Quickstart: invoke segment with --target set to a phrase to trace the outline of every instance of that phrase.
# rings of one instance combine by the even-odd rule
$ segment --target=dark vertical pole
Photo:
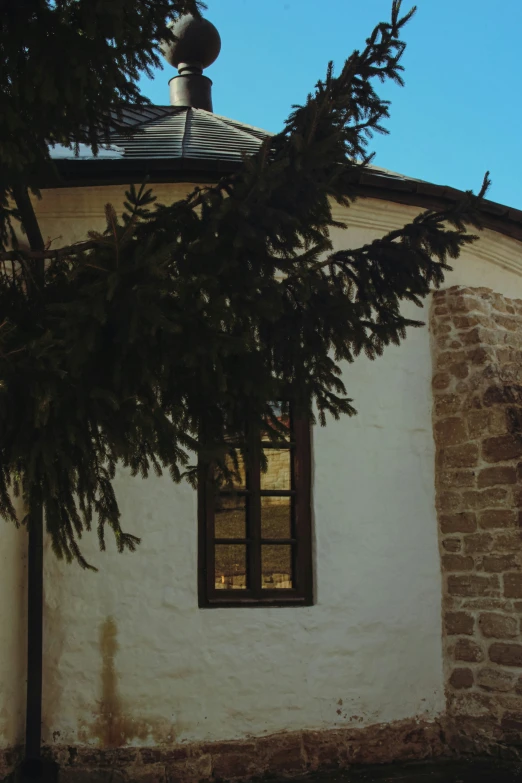
[[[262,558],[261,535],[261,498],[260,494],[261,478],[261,434],[259,429],[247,425],[248,447],[247,456],[248,460],[247,471],[247,488],[249,492],[247,498],[249,517],[249,529],[248,533],[250,540],[249,546],[252,551],[249,561],[250,569],[250,582],[249,587],[254,597],[258,599],[262,598]]]
[[[28,591],[27,668],[26,717],[25,756],[22,771],[23,780],[41,780],[43,776],[41,755],[43,631],[43,507],[41,502],[32,502],[28,512]],[[26,186],[14,186],[13,194],[31,249],[35,251],[43,251],[45,246],[36,216]],[[44,259],[32,261],[30,270],[32,277],[27,283],[27,293],[29,298],[36,296],[43,285],[44,277]]]

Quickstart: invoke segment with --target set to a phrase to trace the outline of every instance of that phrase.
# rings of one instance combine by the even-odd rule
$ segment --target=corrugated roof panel
[[[183,155],[191,158],[233,160],[241,161],[243,154],[255,154],[261,145],[261,141],[247,132],[239,129],[210,113],[203,110],[191,109],[188,113],[188,119],[183,146]]]
[[[182,142],[185,129],[186,111],[178,112],[169,116],[164,116],[142,125],[131,136],[111,134],[111,142],[125,149],[124,155],[125,159],[158,158],[182,158]]]
[[[274,134],[266,130],[244,123],[228,118],[218,115],[214,114],[214,117],[225,122],[229,125],[233,127],[237,128],[250,134],[258,138],[263,141],[268,137],[273,136]]]
[[[127,105],[122,108],[121,123],[130,127],[136,126],[171,114],[173,110],[173,106],[158,106],[154,105],[136,106],[131,106]]]
[[[224,161],[239,162],[244,154],[255,154],[261,145],[263,139],[270,134],[200,109],[180,109],[172,107],[147,107],[143,113],[140,107],[133,112],[129,109],[127,120],[129,124],[139,125],[131,135],[111,134],[111,142],[124,149],[124,159],[180,159]],[[158,116],[147,119],[149,108],[157,109]],[[140,123],[139,116],[144,118]]]

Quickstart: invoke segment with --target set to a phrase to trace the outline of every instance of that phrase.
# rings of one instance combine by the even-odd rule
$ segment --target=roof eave
[[[38,184],[42,189],[104,185],[139,183],[147,179],[152,183],[187,182],[212,184],[224,176],[239,170],[242,161],[158,158],[154,159],[108,159],[86,160],[65,159],[54,161],[55,172]],[[395,177],[364,169],[358,177],[361,197],[386,200],[427,209],[444,209],[464,196],[463,192],[453,188],[404,177]],[[506,236],[522,241],[522,211],[485,199],[481,210],[483,226]]]
[[[361,188],[360,192],[362,197],[382,199],[417,207],[440,210],[448,207],[465,196],[464,192],[454,188],[412,179],[387,177],[367,171],[362,173],[359,182]],[[522,242],[522,211],[488,200],[484,200],[481,209],[481,221],[484,228],[490,229]]]
[[[178,159],[169,158],[134,159],[109,159],[105,158],[92,160],[64,159],[54,161],[55,174],[51,171],[38,185],[42,189],[79,187],[93,185],[111,185],[139,183],[147,179],[152,183],[163,183],[184,181],[212,183],[237,170],[242,166],[242,161],[206,160],[186,158]]]

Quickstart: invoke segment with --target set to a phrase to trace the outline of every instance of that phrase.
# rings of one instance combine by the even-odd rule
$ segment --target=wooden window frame
[[[260,439],[251,448],[248,468],[251,472],[251,484],[258,488],[251,490],[250,508],[249,528],[246,533],[248,565],[247,570],[252,584],[248,589],[224,590],[215,588],[215,569],[214,548],[216,540],[214,536],[214,509],[215,487],[211,479],[211,466],[200,462],[199,469],[198,496],[198,590],[199,608],[284,607],[309,606],[313,604],[312,522],[311,513],[311,443],[310,422],[305,419],[297,419],[291,416],[292,484],[290,491],[260,490],[260,465],[259,454],[262,444]],[[261,557],[261,525],[259,500],[264,496],[277,494],[294,497],[294,511],[292,537],[288,539],[277,539],[278,544],[291,543],[294,549],[293,576],[295,588],[263,589],[261,585],[260,565]]]

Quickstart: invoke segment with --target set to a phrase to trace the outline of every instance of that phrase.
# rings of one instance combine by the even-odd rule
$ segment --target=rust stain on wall
[[[78,730],[79,741],[91,744],[94,739],[103,748],[113,748],[125,746],[136,739],[144,741],[151,737],[155,743],[167,745],[175,741],[178,729],[164,719],[140,719],[132,716],[126,708],[121,697],[119,687],[119,677],[116,665],[116,658],[119,647],[118,640],[118,629],[115,619],[109,615],[101,625],[99,631],[99,646],[101,657],[100,680],[100,689],[101,697],[98,703],[94,721],[88,725],[82,724]]]

